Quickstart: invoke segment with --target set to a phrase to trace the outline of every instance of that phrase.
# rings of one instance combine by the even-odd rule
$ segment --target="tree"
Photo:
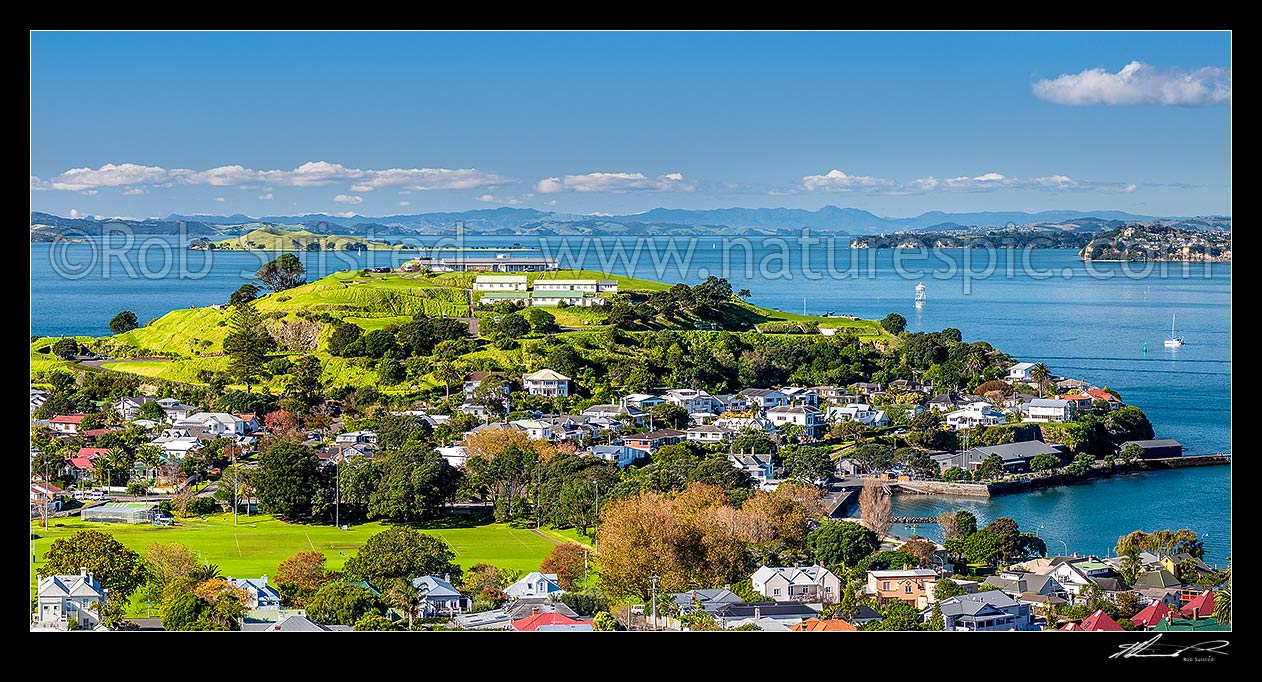
[[[207,626],[198,629],[219,630],[239,630],[240,620],[248,609],[249,594],[245,589],[235,586],[226,579],[219,577],[214,577],[200,582],[192,592],[207,605],[201,613],[201,618]]]
[[[287,410],[275,410],[264,414],[264,424],[269,433],[274,437],[284,440],[301,440],[297,416],[294,412]]]
[[[65,360],[71,359],[79,353],[80,346],[77,340],[72,337],[66,337],[55,342],[51,347],[51,352],[59,358]]]
[[[537,307],[532,307],[525,310],[523,314],[530,324],[535,333],[544,334],[550,334],[558,332],[560,329],[556,322],[555,316],[547,311]],[[564,373],[566,370],[556,368]]]
[[[306,609],[308,616],[315,622],[323,624],[336,624],[352,626],[367,614],[383,615],[385,609],[382,601],[374,594],[361,586],[338,580],[327,583],[318,589],[307,602]]]
[[[509,599],[503,590],[520,578],[520,572],[501,568],[485,563],[478,563],[464,573],[460,587],[461,591],[473,599],[473,611],[481,611],[499,607]]]
[[[651,407],[649,411],[652,417],[654,427],[658,429],[666,428],[681,429],[686,428],[690,418],[689,414],[684,407],[671,403],[664,403]]]
[[[919,612],[912,606],[906,602],[896,599],[887,601],[879,610],[882,616],[881,620],[869,624],[864,628],[879,631],[917,631],[922,629],[922,622]]]
[[[259,503],[274,514],[289,520],[303,520],[311,517],[319,463],[314,450],[298,441],[278,439],[271,442],[261,456],[254,483]]]
[[[934,542],[923,538],[914,538],[900,545],[898,551],[915,557],[918,561],[918,566],[925,567],[929,567],[933,565],[934,556],[938,548]]]
[[[111,319],[109,323],[109,328],[112,334],[121,334],[135,329],[139,327],[138,319],[134,312],[125,310],[120,312]]]
[[[817,480],[826,479],[835,471],[835,464],[824,448],[791,446],[787,446],[781,453],[786,468],[791,478],[801,481],[813,483]]]
[[[941,477],[943,480],[948,482],[961,480],[966,478],[970,475],[958,466],[952,466],[942,472]]]
[[[944,617],[941,611],[940,602],[943,597],[939,596],[935,590],[935,596],[937,600],[933,605],[932,612],[930,620],[922,625],[922,628],[927,631],[943,631],[945,627]],[[942,584],[939,581],[938,585]]]
[[[107,601],[101,613],[102,620],[109,626],[121,619],[130,595],[143,584],[147,577],[147,568],[140,554],[124,545],[108,533],[92,530],[81,530],[68,537],[55,540],[44,557],[45,561],[42,572],[49,575],[78,575],[81,569],[87,569],[108,592]]]
[[[171,543],[167,544],[153,543],[146,549],[144,560],[148,568],[147,574],[146,591],[150,598],[160,602],[165,601],[166,595],[187,591],[194,583],[193,577],[203,568],[195,552],[181,543]]]
[[[964,588],[950,576],[936,581],[934,587],[934,593],[936,601],[939,602],[949,598],[962,595],[966,593]]]
[[[369,517],[388,519],[401,522],[414,522],[439,515],[444,504],[454,499],[462,479],[462,472],[453,467],[430,446],[411,442],[398,450],[387,452],[379,461],[380,478],[369,499],[368,510]]]
[[[289,372],[293,378],[286,387],[286,396],[296,405],[301,408],[300,412],[305,415],[309,409],[322,402],[321,389],[322,366],[318,358],[312,355],[303,355],[297,361],[293,362]]]
[[[360,339],[362,331],[359,326],[347,323],[339,323],[334,327],[327,340],[327,349],[330,354],[336,356],[346,356],[353,343]]]
[[[963,543],[963,555],[970,564],[983,565],[993,565],[1001,555],[1000,540],[995,534],[987,530],[980,530],[967,537]]]
[[[1221,624],[1231,626],[1231,584],[1229,580],[1228,583],[1217,590],[1214,594],[1214,604],[1213,617]]]
[[[540,571],[544,573],[556,573],[559,587],[565,590],[570,590],[574,587],[576,579],[583,575],[584,568],[587,558],[586,550],[579,544],[572,542],[566,542],[554,546],[540,566]]]
[[[612,631],[616,630],[618,625],[616,620],[613,615],[605,611],[596,614],[593,618],[593,630],[598,631]]]
[[[1037,455],[1030,460],[1030,469],[1033,471],[1043,471],[1058,468],[1061,464],[1060,459],[1054,455],[1045,453]]]
[[[400,629],[399,624],[379,614],[370,612],[363,615],[353,626],[353,631],[395,631]]]
[[[897,313],[891,312],[884,317],[880,322],[881,327],[886,331],[895,335],[902,333],[906,329],[907,321],[905,317]]]
[[[515,344],[517,340],[529,334],[531,330],[531,324],[519,313],[513,312],[502,316],[492,327],[492,338],[498,343],[511,343]]]
[[[888,534],[892,524],[890,493],[883,483],[874,479],[866,479],[859,498],[860,512],[863,523],[875,533],[878,538],[883,538]]]
[[[938,517],[939,526],[942,528],[944,540],[965,539],[977,530],[977,519],[972,513],[965,510],[957,510],[943,513]]]
[[[828,566],[852,566],[879,549],[881,542],[874,531],[857,523],[827,519],[823,521],[807,535],[807,545],[818,563]]]
[[[428,422],[415,415],[406,415],[384,414],[378,420],[376,430],[379,446],[388,450],[398,449],[410,444],[423,444],[429,441],[432,429]]]
[[[1017,522],[1009,517],[998,517],[984,528],[994,535],[998,544],[998,560],[1005,562],[1015,560],[1023,557],[1023,539]]]
[[[1145,451],[1143,447],[1134,443],[1127,443],[1121,450],[1120,454],[1122,460],[1128,462],[1144,458]]]
[[[245,283],[229,296],[228,304],[233,306],[243,303],[248,303],[256,299],[261,290],[260,287],[252,283]]]
[[[256,279],[274,292],[286,290],[305,283],[305,268],[299,259],[291,253],[285,253],[261,267],[256,274]]]
[[[160,404],[155,401],[150,401],[141,405],[137,411],[136,416],[137,419],[144,419],[156,422],[160,424],[165,422],[167,418],[165,413]]]
[[[462,569],[453,561],[455,554],[448,543],[440,538],[419,532],[408,527],[396,526],[371,536],[357,554],[345,563],[344,572],[347,577],[376,584],[394,578],[404,578],[408,580],[425,575],[449,576],[458,582]]]
[[[463,377],[463,373],[450,363],[441,363],[434,368],[432,373],[435,379],[443,385],[445,397],[450,397],[450,388],[452,383],[459,382]]]
[[[279,563],[274,582],[288,608],[303,608],[305,603],[332,577],[326,566],[326,558],[323,553],[314,551],[299,552]]]
[[[1004,471],[1002,458],[997,454],[991,454],[985,458],[975,471],[973,476],[977,479],[992,479],[1001,477]]]
[[[224,351],[228,358],[229,373],[247,385],[247,391],[254,380],[261,375],[266,356],[275,348],[275,341],[267,331],[262,317],[252,303],[241,303],[234,306],[228,325],[230,330],[223,342]]]
[[[1040,362],[1032,366],[1029,371],[1030,378],[1035,381],[1041,396],[1045,393],[1052,374],[1049,369],[1045,364]]]
[[[376,368],[379,380],[385,385],[391,385],[396,384],[402,381],[406,378],[406,373],[403,364],[392,354],[387,354],[381,358]]]

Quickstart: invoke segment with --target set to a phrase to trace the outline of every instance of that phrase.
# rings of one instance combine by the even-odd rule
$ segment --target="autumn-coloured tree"
[[[202,567],[195,552],[181,543],[174,542],[169,544],[155,543],[148,546],[144,555],[144,560],[148,567],[148,580],[146,590],[150,597],[160,601],[173,593],[187,591],[193,581],[193,577]]]
[[[558,449],[545,441],[531,440],[524,432],[514,429],[491,429],[467,435],[462,443],[470,453],[465,466],[467,494],[491,501],[495,506],[497,520],[505,521],[520,516],[524,509],[527,496],[534,489],[540,464],[547,461],[556,454]]]
[[[308,599],[322,586],[334,577],[326,568],[326,557],[323,553],[315,551],[304,551],[286,559],[279,564],[274,581],[286,605],[291,608],[302,608]]]
[[[519,571],[500,568],[487,563],[477,563],[464,574],[460,587],[461,591],[472,598],[474,602],[474,609],[485,608],[498,608],[509,598],[503,590],[516,581],[521,575]]]
[[[899,547],[897,551],[916,557],[921,567],[927,567],[932,566],[934,554],[937,549],[937,545],[932,541],[922,538],[913,538]]]
[[[268,431],[273,437],[286,439],[295,437],[299,435],[299,423],[295,413],[287,410],[276,410],[265,414],[264,419],[265,425]]]
[[[248,608],[249,594],[245,589],[234,586],[227,580],[223,578],[212,578],[198,584],[193,591],[194,595],[212,607],[208,614],[212,620],[231,630],[237,619],[241,617]]]
[[[864,524],[874,531],[880,539],[884,539],[888,534],[892,525],[890,493],[883,483],[875,479],[866,479],[861,491],[859,501],[861,518]]]
[[[573,542],[568,542],[555,545],[541,564],[540,571],[546,574],[557,574],[557,584],[563,589],[569,591],[574,587],[575,580],[583,575],[587,552],[581,545]]]

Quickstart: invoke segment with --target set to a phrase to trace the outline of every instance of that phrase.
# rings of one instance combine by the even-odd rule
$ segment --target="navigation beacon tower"
[[[924,306],[926,299],[926,288],[922,281],[915,288],[915,297],[914,301],[915,307],[920,308]]]

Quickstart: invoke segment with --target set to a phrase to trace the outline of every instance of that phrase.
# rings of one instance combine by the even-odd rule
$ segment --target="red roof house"
[[[576,625],[583,622],[556,612],[546,612],[536,614],[511,622],[511,629],[515,631],[537,631],[541,626],[558,625]]]
[[[1171,609],[1162,601],[1157,601],[1147,606],[1134,615],[1131,619],[1136,626],[1149,628],[1154,626],[1164,619],[1171,613]]]
[[[96,457],[108,455],[110,449],[104,448],[94,448],[84,447],[79,449],[76,455],[76,458],[95,459]]]
[[[1088,389],[1084,392],[1094,400],[1101,400],[1112,404],[1116,404],[1120,402],[1117,397],[1110,393],[1101,389]]]
[[[1070,623],[1060,629],[1064,631],[1123,631],[1123,629],[1110,617],[1101,610],[1097,611],[1085,618],[1078,624]]]
[[[95,438],[110,432],[112,430],[106,427],[84,430],[79,431],[79,435],[90,438]]]
[[[84,414],[77,414],[73,415],[57,415],[48,421],[53,424],[80,424],[86,415]]]
[[[90,459],[83,457],[75,457],[68,460],[70,464],[74,469],[82,471],[91,471],[93,468],[93,464]]]
[[[1214,594],[1212,590],[1207,590],[1182,606],[1179,612],[1186,618],[1207,618],[1212,616],[1215,606]]]
[[[789,627],[789,631],[858,631],[858,628],[846,621],[837,619],[822,620],[812,617]]]

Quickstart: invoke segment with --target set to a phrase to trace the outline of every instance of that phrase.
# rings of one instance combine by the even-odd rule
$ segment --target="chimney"
[[[85,577],[88,575],[88,571],[86,567],[80,567],[80,575]]]
[[[540,611],[538,606],[532,606],[532,616],[536,616],[539,615]]]
[[[446,582],[450,582],[450,574],[449,572],[444,574],[444,581]]]
[[[904,563],[903,568],[903,570],[910,570],[910,565],[906,563]]]
[[[730,591],[731,587],[731,584],[729,583],[724,585],[724,589]]]
[[[754,617],[755,621],[760,620],[761,618],[761,608],[756,606],[754,610]]]
[[[1193,607],[1192,612],[1192,620],[1198,620],[1199,618],[1199,607]]]

